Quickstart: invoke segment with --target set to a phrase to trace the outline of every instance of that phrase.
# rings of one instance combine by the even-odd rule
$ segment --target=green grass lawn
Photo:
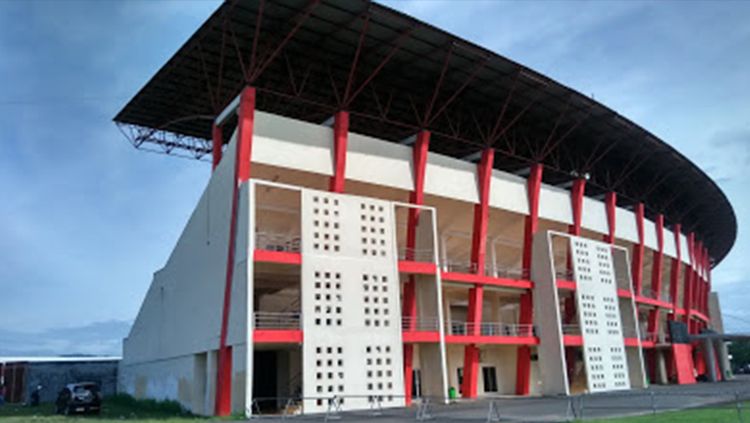
[[[611,423],[718,423],[735,423],[740,422],[736,408],[733,404],[723,404],[714,406],[707,408],[700,408],[688,410],[668,412],[662,412],[655,415],[648,415],[598,420],[587,420],[588,422]],[[744,403],[742,411],[743,421],[750,421],[750,404]]]
[[[146,423],[174,423],[206,421],[206,418],[192,415],[183,411],[179,405],[175,402],[144,400],[136,400],[131,397],[123,395],[112,396],[104,399],[101,415],[97,415],[68,417],[55,414],[54,404],[42,404],[37,407],[30,407],[7,404],[0,406],[0,423],[25,423],[31,421],[43,423],[82,422],[88,421],[105,423],[110,422],[119,422],[123,420],[128,420]]]

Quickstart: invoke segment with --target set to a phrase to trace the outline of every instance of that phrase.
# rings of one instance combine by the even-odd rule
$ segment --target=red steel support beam
[[[687,252],[690,265],[687,266],[684,277],[683,290],[683,308],[685,313],[684,318],[684,322],[689,325],[690,321],[690,317],[689,313],[691,301],[692,282],[694,273],[693,268],[694,263],[693,254],[694,235],[691,231],[687,237]]]
[[[543,164],[537,163],[531,166],[527,182],[527,189],[529,212],[525,219],[524,238],[522,262],[524,278],[529,280],[532,260],[532,248],[533,238],[538,228],[539,199],[541,188],[543,169]],[[530,391],[531,349],[525,345],[518,348],[517,354],[516,395],[528,395]],[[519,324],[533,324],[533,300],[531,292],[526,292],[520,296],[519,319]]]
[[[652,283],[652,288],[657,300],[661,301],[662,279],[662,268],[664,245],[664,215],[658,214],[656,218],[655,227],[657,239],[657,250],[653,252],[652,269],[651,279]],[[648,333],[655,334],[659,332],[659,326],[660,308],[656,307],[649,311],[648,320]],[[657,361],[656,352],[653,350],[649,352],[650,356],[649,364],[651,377],[651,380],[656,380],[657,374]]]
[[[494,149],[488,148],[482,152],[482,156],[477,168],[477,174],[479,198],[479,203],[475,205],[471,257],[474,272],[480,276],[485,276],[486,250],[486,241],[488,225],[490,192],[492,172],[494,160]],[[476,398],[478,387],[478,376],[479,358],[478,347],[474,344],[469,344],[465,347],[464,362],[464,374],[462,390],[463,398]],[[469,303],[467,319],[469,335],[475,336],[480,335],[480,329],[482,314],[483,292],[483,285],[477,283],[469,292]]]
[[[223,140],[222,127],[213,123],[212,128],[212,171],[216,168],[221,160],[222,156],[222,148]]]
[[[642,288],[643,265],[644,245],[644,226],[645,208],[643,203],[638,203],[635,207],[635,213],[638,238],[638,244],[633,245],[633,254],[631,274],[633,279],[634,289],[637,296],[641,296]]]
[[[231,289],[235,264],[235,253],[236,245],[240,186],[248,180],[250,174],[255,104],[255,88],[247,87],[242,90],[240,101],[237,132],[238,132],[235,159],[235,167],[233,179],[229,238],[221,324],[220,341],[218,358],[217,384],[214,413],[219,416],[226,416],[231,413],[232,363],[232,347],[227,345],[227,338],[231,298]]]
[[[524,239],[522,261],[522,266],[524,279],[529,279],[532,259],[532,247],[533,237],[537,230],[538,226],[538,220],[539,198],[541,187],[543,168],[542,164],[537,163],[532,165],[530,171],[527,182],[527,190],[529,209],[529,214],[525,217]]]
[[[414,188],[410,195],[410,203],[421,206],[424,202],[424,184],[429,147],[430,133],[422,130],[418,135],[413,150]],[[416,281],[414,275],[410,275],[404,286],[403,305],[402,315],[405,319],[406,325],[405,330],[412,330],[414,322],[417,316]],[[406,260],[415,260],[415,255],[417,226],[419,222],[420,209],[410,208],[408,215]],[[405,344],[404,349],[404,374],[405,396],[406,405],[410,405],[412,401],[413,371],[413,344]]]
[[[615,192],[608,192],[605,196],[605,202],[606,212],[608,224],[608,235],[604,235],[604,241],[610,244],[614,244],[616,236],[615,237],[616,223],[616,205],[617,201]]]
[[[346,161],[347,147],[349,127],[349,113],[345,111],[340,111],[335,114],[333,130],[334,136],[334,173],[330,180],[330,191],[336,193],[344,193]]]
[[[682,266],[681,257],[681,243],[680,239],[681,231],[681,226],[679,223],[674,225],[673,229],[676,257],[672,259],[671,264],[669,292],[672,299],[673,311],[670,318],[672,320],[676,320],[676,309],[679,308],[678,300],[680,272]]]
[[[579,178],[574,181],[571,191],[571,198],[573,218],[573,224],[569,226],[569,234],[576,236],[580,236],[581,230],[582,218],[583,204],[586,179]]]

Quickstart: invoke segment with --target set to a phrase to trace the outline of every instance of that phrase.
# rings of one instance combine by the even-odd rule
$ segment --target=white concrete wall
[[[223,305],[230,216],[235,143],[234,139],[225,152],[225,158],[216,169],[164,267],[156,272],[129,334],[123,343],[123,359],[120,365],[120,386],[123,392],[142,397],[177,400],[189,409],[193,409],[194,400],[182,384],[193,385],[194,354],[218,349]],[[247,272],[243,270],[247,260],[238,261],[232,286],[233,300],[230,309],[228,344],[235,346],[233,365],[235,376],[244,376],[244,357],[238,356],[246,339],[246,327],[245,288],[247,284]],[[247,207],[241,206],[238,221],[237,257],[247,257],[247,249],[244,245],[247,241]],[[240,198],[247,198],[246,187]]]
[[[261,112],[256,112],[256,134],[253,147],[253,162],[327,175],[333,174],[332,144],[333,134],[331,127],[319,125]],[[346,171],[346,179],[408,191],[413,189],[413,168],[411,147],[353,133],[349,137]],[[475,204],[479,201],[476,180],[476,164],[435,153],[429,153],[425,181],[425,193]],[[528,215],[528,203],[525,178],[493,169],[490,198],[490,207]],[[540,218],[567,225],[572,223],[572,210],[569,191],[543,184],[540,196]],[[609,233],[604,202],[585,197],[582,218],[582,227],[602,235]],[[616,238],[634,243],[638,242],[635,216],[633,212],[618,207],[616,214]],[[647,221],[645,225],[645,241],[648,248],[657,249],[654,222]],[[675,258],[674,236],[670,230],[664,229],[665,256]],[[683,262],[688,263],[687,257],[683,253]]]

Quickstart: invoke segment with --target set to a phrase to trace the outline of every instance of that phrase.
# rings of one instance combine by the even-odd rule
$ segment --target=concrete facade
[[[580,337],[581,292],[577,292],[579,268],[566,268],[566,257],[577,257],[567,242],[552,242],[548,235],[565,232],[579,220],[580,239],[600,240],[613,232],[612,268],[627,285],[614,287],[610,296],[617,299],[617,320],[630,386],[645,386],[644,351],[656,370],[668,360],[666,319],[683,319],[695,330],[710,326],[708,301],[684,303],[685,273],[697,275],[691,281],[708,287],[709,272],[705,263],[695,257],[692,238],[645,219],[635,211],[609,207],[602,201],[585,197],[577,211],[569,190],[541,184],[537,193],[530,193],[528,178],[491,169],[484,185],[481,165],[429,152],[420,184],[414,148],[349,132],[344,168],[337,167],[333,128],[256,111],[253,130],[250,181],[240,184],[237,235],[229,309],[228,344],[232,349],[232,411],[251,414],[256,407],[282,408],[289,406],[282,397],[268,403],[264,396],[305,398],[291,406],[304,412],[322,412],[331,407],[330,399],[343,408],[404,405],[411,401],[413,386],[420,386],[421,393],[444,400],[451,386],[467,397],[507,394],[563,393],[593,389],[587,377],[592,371],[581,352],[588,342]],[[229,238],[236,151],[240,136],[235,132],[166,265],[156,272],[124,348],[119,379],[120,389],[139,397],[176,400],[194,412],[211,415],[217,387],[217,359]],[[530,218],[538,221],[529,276],[524,271],[525,223]],[[328,193],[328,181],[342,171],[347,184],[344,193]],[[484,203],[487,207],[482,247],[476,247],[478,211]],[[378,306],[363,301],[373,301],[371,281],[362,280],[364,270],[378,277]],[[378,347],[385,366],[369,369],[365,363]],[[421,189],[425,206],[410,204],[410,194]],[[478,248],[489,258],[478,267],[474,256]],[[365,325],[379,320],[378,330]],[[671,277],[671,269],[678,269],[680,277]],[[366,378],[378,378],[373,388]],[[415,207],[419,209],[419,220],[413,219]],[[564,331],[577,326],[578,334]],[[264,383],[255,378],[263,371]]]

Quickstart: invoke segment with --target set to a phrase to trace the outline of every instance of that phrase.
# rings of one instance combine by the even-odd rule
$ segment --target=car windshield
[[[86,385],[79,385],[74,388],[74,392],[77,394],[82,394],[87,392],[88,391],[95,393],[99,390],[98,389],[97,385],[92,384],[88,384]]]

